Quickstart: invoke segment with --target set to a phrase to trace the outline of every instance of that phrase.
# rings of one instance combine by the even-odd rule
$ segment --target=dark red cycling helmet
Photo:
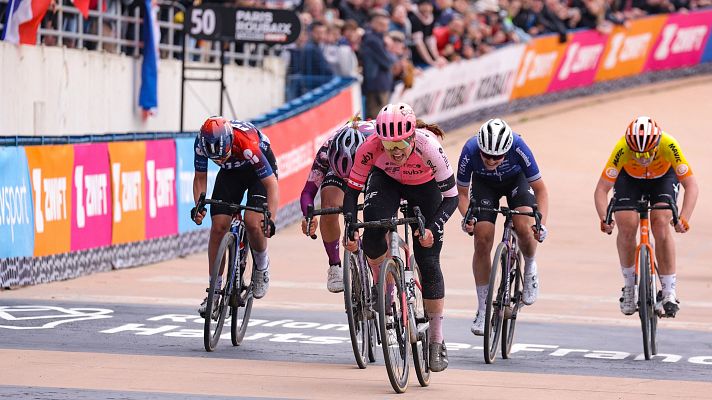
[[[218,116],[214,116],[207,119],[201,127],[199,137],[198,144],[200,149],[206,157],[215,160],[222,160],[230,157],[233,141],[233,132],[232,127],[229,121],[223,117]]]

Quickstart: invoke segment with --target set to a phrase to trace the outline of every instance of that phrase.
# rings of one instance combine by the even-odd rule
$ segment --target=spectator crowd
[[[630,20],[648,15],[675,12],[685,12],[711,6],[712,0],[229,0],[179,0],[174,2],[186,7],[203,3],[231,4],[240,7],[291,9],[297,11],[302,24],[302,31],[296,42],[283,48],[282,54],[288,60],[287,100],[300,96],[336,76],[348,76],[360,79],[366,102],[366,118],[374,117],[390,96],[396,84],[402,82],[408,88],[421,71],[428,68],[438,68],[455,61],[476,58],[508,43],[526,42],[533,36],[550,33],[556,34],[561,42],[567,41],[567,31],[578,29],[595,29],[603,33],[610,33],[614,25],[628,26]],[[112,11],[121,14],[135,10],[138,0],[91,0],[90,9]],[[44,24],[76,32],[78,24],[82,23],[77,16],[63,18],[61,24],[49,11]],[[110,22],[104,22],[103,27],[84,20],[84,31],[113,30]],[[72,0],[53,0],[50,12],[57,3],[70,4]],[[64,45],[74,47],[76,40],[64,39]],[[170,4],[169,0],[153,0],[163,6]],[[0,15],[8,4],[0,0]],[[52,45],[50,37],[44,44]]]

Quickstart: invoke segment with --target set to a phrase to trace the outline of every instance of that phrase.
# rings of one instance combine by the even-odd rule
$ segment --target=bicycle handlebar
[[[196,207],[199,210],[203,208],[208,204],[222,206],[229,208],[233,215],[234,215],[244,210],[251,211],[263,214],[265,219],[263,222],[263,231],[265,236],[269,236],[270,230],[267,221],[271,220],[271,213],[268,208],[268,204],[264,203],[259,207],[237,204],[215,199],[206,199],[206,195],[203,191],[199,197]]]
[[[475,206],[475,202],[471,201],[466,213],[465,218],[466,223],[468,223],[475,220],[474,215],[481,212],[492,212],[501,214],[507,218],[513,215],[522,215],[532,217],[535,219],[535,223],[534,227],[537,232],[541,232],[541,220],[542,216],[538,209],[537,203],[532,206],[532,211],[521,211],[504,207],[495,208]],[[469,233],[470,237],[474,235],[474,233]]]
[[[395,230],[400,225],[413,224],[417,223],[420,237],[424,237],[425,233],[425,225],[424,218],[418,206],[414,206],[413,209],[414,217],[396,218],[396,217],[380,219],[376,221],[358,222],[352,222],[350,213],[346,214],[345,217],[346,227],[345,232],[350,240],[354,240],[354,233],[357,229],[364,228],[384,228],[390,230]]]
[[[328,215],[339,214],[343,212],[342,207],[336,207],[316,209],[311,204],[307,206],[307,214],[305,218],[307,223],[306,235],[313,239],[317,239],[317,234],[309,235],[310,230],[312,221],[315,216]],[[357,211],[363,210],[364,204],[357,204]]]
[[[671,210],[672,212],[673,225],[677,225],[679,218],[677,205],[673,202],[671,198],[668,198],[665,205],[650,205],[648,199],[639,200],[636,205],[619,206],[615,205],[615,198],[611,198],[607,210],[605,222],[609,226],[612,222],[613,213],[620,211],[635,211],[640,214],[650,210]]]

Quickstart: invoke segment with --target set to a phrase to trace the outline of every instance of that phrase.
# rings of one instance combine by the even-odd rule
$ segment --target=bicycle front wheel
[[[233,275],[235,271],[235,240],[233,234],[228,231],[221,241],[213,264],[211,270],[211,281],[208,293],[204,324],[204,346],[206,351],[210,352],[214,350],[219,340],[227,312],[228,308],[228,292],[232,287]],[[222,288],[217,284],[222,280]]]
[[[245,239],[244,244],[239,253],[240,257],[239,267],[240,271],[235,280],[233,293],[231,297],[231,338],[233,346],[237,346],[241,345],[248,326],[253,303],[252,288],[251,283],[254,270],[254,262],[249,244]]]
[[[363,300],[364,296],[360,271],[357,255],[346,250],[344,254],[343,283],[344,281],[344,300],[352,347],[356,362],[359,368],[363,369],[367,367],[370,336],[368,321],[364,313],[364,307]]]
[[[409,352],[410,346],[409,337],[408,322],[404,314],[405,294],[401,278],[401,270],[394,260],[389,259],[381,265],[378,290],[379,294],[378,304],[380,329],[384,361],[390,382],[394,390],[398,393],[402,393],[406,391],[408,383],[409,367]]]
[[[510,280],[508,289],[509,293],[509,300],[505,307],[504,318],[502,324],[502,343],[501,350],[503,359],[508,359],[510,354],[513,342],[517,316],[520,306],[520,301],[522,290],[522,262],[523,258],[521,251],[518,249],[516,261],[514,259],[513,267],[510,272]]]
[[[651,356],[655,353],[654,348],[656,347],[655,343],[656,316],[654,310],[654,296],[651,291],[653,286],[651,272],[651,256],[648,250],[647,246],[642,246],[638,257],[639,263],[638,267],[639,275],[639,283],[638,302],[639,314],[643,338],[643,346],[645,359],[650,360]]]
[[[429,354],[429,321],[425,311],[421,287],[422,277],[420,270],[413,257],[410,263],[415,272],[414,276],[417,280],[414,285],[415,299],[415,303],[411,311],[413,312],[416,324],[418,342],[411,345],[412,349],[415,372],[420,385],[424,387],[429,385],[430,381]]]
[[[506,288],[503,287],[503,275],[506,268],[508,255],[505,243],[500,243],[497,248],[493,260],[490,275],[486,307],[484,337],[484,359],[487,364],[492,364],[495,360],[501,334],[504,316],[503,299]]]

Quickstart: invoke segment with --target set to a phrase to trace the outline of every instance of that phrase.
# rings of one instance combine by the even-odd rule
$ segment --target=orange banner
[[[512,99],[533,96],[545,93],[560,63],[567,45],[559,43],[558,36],[554,35],[535,39],[528,44],[527,49],[522,59],[516,79],[512,95]]]
[[[32,184],[33,194],[35,229],[34,256],[44,256],[69,252],[71,242],[72,180],[74,152],[72,145],[59,145],[55,146],[31,146],[26,148],[30,177]]]
[[[144,207],[145,201],[145,166],[146,146],[145,142],[113,142],[108,144],[111,169],[113,207],[112,244],[118,244],[145,240],[145,211]]]
[[[600,66],[595,79],[597,81],[603,81],[632,76],[642,72],[649,54],[659,35],[667,19],[667,16],[657,16],[631,21],[628,29],[618,25],[609,37]]]

